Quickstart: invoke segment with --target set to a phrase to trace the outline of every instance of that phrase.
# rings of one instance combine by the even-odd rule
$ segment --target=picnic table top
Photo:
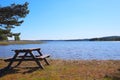
[[[15,51],[20,52],[33,51],[37,51],[41,49],[39,48],[28,48],[26,49],[15,49],[11,51]]]

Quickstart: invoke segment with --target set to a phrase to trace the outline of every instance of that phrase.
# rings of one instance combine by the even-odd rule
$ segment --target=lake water
[[[117,42],[113,41],[104,41],[106,42],[102,41],[100,42],[98,41],[48,41],[48,42],[41,44],[35,44],[19,45],[14,45],[0,46],[0,58],[4,58],[9,57],[14,55],[14,52],[10,50],[15,49],[32,48],[41,48],[42,53],[45,54],[50,54],[51,56],[51,58],[56,59],[66,59],[79,60],[77,59],[82,60],[80,59],[87,60],[94,60],[92,59],[101,60],[120,60],[120,43],[118,40]]]

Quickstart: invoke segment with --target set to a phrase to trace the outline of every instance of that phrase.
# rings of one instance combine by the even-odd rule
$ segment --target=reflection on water
[[[60,59],[86,59],[84,60],[88,59],[92,59],[105,60],[111,59],[116,60],[120,60],[120,42],[100,42],[96,41],[98,42],[81,41],[50,41],[52,42],[48,42],[44,44],[36,44],[20,45],[12,45],[4,46],[0,46],[0,57],[3,58],[9,57],[14,55],[14,53],[10,50],[15,49],[32,48],[41,48],[44,55],[46,52],[46,54],[50,54],[51,56],[51,58]]]

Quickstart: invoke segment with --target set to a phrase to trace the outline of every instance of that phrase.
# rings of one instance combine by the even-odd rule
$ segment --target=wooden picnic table
[[[14,67],[15,67],[19,66],[22,62],[23,61],[35,61],[40,68],[43,69],[44,69],[44,68],[41,62],[39,61],[44,60],[44,61],[48,66],[49,64],[49,63],[46,58],[50,57],[50,55],[44,55],[40,52],[40,48],[33,48],[29,49],[21,49],[11,50],[15,52],[14,56],[12,58],[8,58],[4,60],[7,62],[9,62],[8,66],[5,68],[9,68],[8,69],[12,67],[12,65],[15,61],[19,61],[18,62]],[[37,52],[38,54],[39,55],[35,55],[34,52]],[[22,55],[21,56],[21,54],[22,54]]]

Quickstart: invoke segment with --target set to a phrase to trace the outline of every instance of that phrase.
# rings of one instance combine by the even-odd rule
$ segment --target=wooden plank
[[[13,60],[14,62],[19,61],[35,61],[35,59],[22,59],[24,60],[20,59],[15,59]],[[13,59],[8,59],[6,60],[5,61],[5,62],[9,62]],[[44,60],[42,59],[36,59],[39,60]]]
[[[12,58],[8,58],[3,60],[6,62],[11,61]]]
[[[50,55],[49,55],[45,54],[47,55],[37,56],[36,57],[38,60],[39,58],[42,59],[50,57]]]
[[[41,49],[39,48],[32,48],[28,49],[16,49],[11,51],[19,52],[23,52],[36,51]]]
[[[47,58],[51,56],[47,54],[45,55],[41,55],[43,56],[37,55],[35,55],[35,58]],[[24,55],[20,55],[22,56],[17,56],[20,58],[24,57]],[[31,56],[25,56],[25,58],[31,58]]]
[[[44,56],[39,56],[35,57],[35,59],[34,59],[30,56],[25,56],[23,60],[22,59],[23,56],[19,57],[18,57],[12,61],[22,61],[20,60],[25,61],[34,61],[36,59],[39,60],[44,60],[42,59],[50,57],[50,55],[42,55]],[[5,59],[4,61],[9,62],[13,59],[11,58],[7,58],[9,59]]]

